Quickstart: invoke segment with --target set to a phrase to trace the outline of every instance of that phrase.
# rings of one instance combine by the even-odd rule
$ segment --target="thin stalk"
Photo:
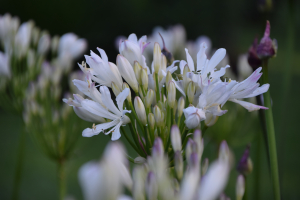
[[[155,73],[156,88],[156,103],[158,103],[160,99],[159,85],[158,80],[158,73]]]
[[[264,105],[269,109],[265,111],[265,114],[267,130],[269,149],[271,174],[273,189],[275,200],[280,200],[280,188],[278,170],[277,152],[276,147],[276,142],[274,126],[272,110],[271,99],[270,94],[270,90],[268,90],[264,95]],[[263,68],[263,73],[262,77],[263,79],[263,84],[269,83],[268,78],[268,60],[266,59],[264,60],[263,61],[263,65],[262,70]]]
[[[20,184],[21,184],[23,170],[24,160],[25,151],[26,139],[26,133],[23,129],[21,132],[20,139],[18,147],[18,154],[16,167],[15,171],[13,187],[12,194],[12,199],[15,200],[19,199]]]
[[[60,159],[58,162],[58,174],[59,194],[59,198],[60,200],[64,200],[65,199],[66,189],[66,182],[65,167],[65,163],[64,159]]]

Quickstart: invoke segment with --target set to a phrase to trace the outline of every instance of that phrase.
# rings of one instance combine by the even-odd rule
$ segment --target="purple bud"
[[[192,153],[190,157],[189,164],[191,167],[195,167],[199,166],[199,162],[198,155],[197,153]]]
[[[258,39],[256,38],[255,38],[252,45],[249,49],[248,54],[248,61],[249,65],[254,69],[252,70],[256,70],[259,66],[260,67],[262,63],[261,59],[257,56],[256,48],[257,48]]]
[[[240,173],[246,176],[247,174],[251,173],[253,166],[252,167],[252,162],[249,156],[250,154],[250,145],[248,145],[245,150],[243,155],[238,164],[237,169]]]
[[[268,58],[272,57],[276,54],[276,50],[273,43],[272,39],[268,36],[270,36],[270,24],[268,20],[267,22],[265,31],[264,36],[261,40],[259,45],[258,45],[256,50],[257,54],[258,57],[262,59],[264,58]]]

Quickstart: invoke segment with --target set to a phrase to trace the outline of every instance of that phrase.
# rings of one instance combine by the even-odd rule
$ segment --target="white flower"
[[[135,61],[137,61],[144,69],[146,66],[145,59],[143,55],[142,54],[145,48],[148,44],[147,42],[146,44],[147,36],[144,36],[137,40],[137,36],[134,34],[130,34],[127,40],[123,41],[120,40],[119,46],[119,50],[120,54],[126,58],[130,63],[133,67]]]
[[[112,133],[111,140],[118,140],[121,136],[120,131],[120,127],[124,124],[130,123],[130,119],[124,114],[132,112],[127,110],[123,110],[123,104],[125,100],[129,93],[129,89],[125,88],[116,98],[118,109],[115,105],[111,97],[109,90],[106,86],[100,87],[101,97],[102,102],[106,108],[103,107],[100,103],[86,99],[81,102],[82,107],[91,113],[92,113],[101,117],[106,118],[113,121],[95,125],[92,129],[90,128],[85,129],[82,134],[85,137],[90,137],[96,135],[105,130],[111,128],[113,128],[107,132],[103,132],[106,134]]]
[[[108,87],[111,87],[113,81],[118,87],[120,91],[122,88],[122,83],[123,83],[121,75],[116,65],[115,64],[108,61],[108,58],[104,50],[97,48],[100,53],[102,58],[101,58],[96,54],[92,51],[90,56],[85,56],[87,64],[91,67],[90,68],[86,68],[86,66],[83,66],[79,64],[79,66],[84,73],[88,73],[89,72],[93,75],[91,79],[102,85],[104,85]]]
[[[103,123],[107,121],[104,118],[89,112],[81,106],[81,102],[85,99],[80,95],[78,94],[74,94],[74,100],[70,98],[68,99],[64,98],[63,101],[68,104],[68,105],[73,107],[74,111],[77,115],[77,116],[86,121],[90,122],[99,123]]]
[[[10,67],[9,62],[9,57],[8,55],[1,52],[0,53],[0,76],[10,77],[11,75]]]
[[[268,91],[270,85],[269,84],[265,84],[259,87],[260,84],[258,83],[257,82],[261,76],[263,74],[259,72],[263,69],[260,67],[254,71],[248,78],[243,81],[239,83],[235,81],[231,81],[228,85],[227,87],[232,88],[231,91],[233,91],[228,100],[239,104],[245,108],[249,111],[252,111],[262,109],[268,109],[268,108],[250,103],[245,101],[237,100],[239,99],[255,97]]]
[[[186,126],[190,129],[196,128],[200,123],[203,120],[205,120],[205,112],[201,109],[191,106],[183,110],[186,119],[185,122]]]

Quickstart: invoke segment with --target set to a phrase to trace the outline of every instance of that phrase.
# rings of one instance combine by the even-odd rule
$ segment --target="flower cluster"
[[[150,150],[156,137],[161,138],[167,151],[169,149],[170,141],[169,133],[172,125],[176,123],[182,136],[182,143],[187,144],[189,130],[201,129],[201,123],[204,122],[202,128],[215,124],[219,116],[225,114],[228,110],[221,110],[222,106],[228,101],[235,102],[250,111],[267,108],[241,100],[262,94],[268,90],[269,84],[260,86],[257,82],[262,75],[260,67],[246,79],[240,82],[223,77],[229,65],[217,70],[216,66],[223,60],[226,54],[226,49],[218,49],[209,60],[206,55],[207,45],[203,42],[197,55],[197,60],[193,60],[186,48],[186,60],[174,60],[171,65],[167,67],[167,57],[163,54],[159,44],[155,43],[153,49],[153,60],[151,66],[148,66],[143,53],[148,44],[146,35],[138,39],[135,34],[131,34],[127,39],[119,43],[119,49],[120,53],[117,57],[116,64],[109,62],[105,51],[98,48],[101,57],[92,51],[89,56],[85,55],[86,61],[78,65],[86,76],[85,80],[73,80],[76,87],[89,98],[85,99],[77,94],[71,99],[65,101],[73,107],[78,116],[85,120],[96,123],[100,123],[84,130],[82,135],[89,138],[102,132],[107,135],[111,133],[111,139],[116,140],[120,138],[122,133],[139,155],[145,157],[150,154]],[[129,126],[132,139],[127,133],[125,125]],[[112,99],[110,88],[116,97]],[[96,89],[100,85],[100,90]]]
[[[67,33],[60,38],[57,36],[51,38],[47,31],[41,30],[31,21],[25,22],[20,25],[20,20],[16,17],[12,17],[8,14],[0,16],[0,97],[1,107],[20,113],[23,113],[23,101],[26,95],[26,90],[29,84],[29,82],[35,80],[39,74],[42,66],[46,59],[50,50],[52,64],[53,64],[62,69],[62,71],[69,72],[75,59],[82,54],[86,47],[86,41],[83,39],[79,39],[74,33]]]
[[[136,166],[133,170],[132,176],[129,170],[127,161],[123,147],[118,143],[112,143],[107,146],[103,157],[100,162],[92,161],[83,165],[79,171],[79,179],[85,200],[110,199],[128,200],[133,199],[137,200],[142,199],[147,199],[152,200],[161,199],[165,200],[170,199],[186,200],[201,199],[210,200],[215,199],[220,196],[226,186],[230,171],[231,165],[231,156],[230,151],[225,141],[221,142],[218,159],[213,162],[209,165],[208,159],[201,160],[204,146],[200,131],[196,130],[193,135],[193,139],[189,139],[186,149],[182,149],[180,138],[181,138],[178,127],[174,125],[171,130],[172,146],[174,150],[171,156],[171,162],[168,161],[167,154],[164,150],[165,148],[162,141],[159,137],[155,139],[151,155],[146,160],[141,158],[137,159],[141,164]],[[125,187],[130,195],[128,196],[123,194]],[[187,160],[187,167],[184,166],[184,160]],[[183,150],[185,152],[183,156],[179,152]],[[167,168],[170,166],[175,166],[172,168]]]

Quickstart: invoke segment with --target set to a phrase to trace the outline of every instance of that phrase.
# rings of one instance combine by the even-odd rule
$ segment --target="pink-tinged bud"
[[[274,56],[276,56],[277,47],[277,42],[275,42],[276,44],[274,44],[273,40],[270,37],[270,24],[268,20],[267,22],[265,31],[264,36],[261,40],[259,45],[257,47],[257,56],[262,59],[266,58],[270,58]]]
[[[249,156],[250,154],[250,145],[248,145],[245,151],[244,152],[244,153],[238,164],[237,169],[239,172],[245,176],[251,173],[253,169],[253,165],[251,160]]]
[[[154,142],[154,144],[152,150],[152,156],[155,157],[157,156],[162,157],[164,154],[164,148],[162,140],[158,137],[157,137]]]

